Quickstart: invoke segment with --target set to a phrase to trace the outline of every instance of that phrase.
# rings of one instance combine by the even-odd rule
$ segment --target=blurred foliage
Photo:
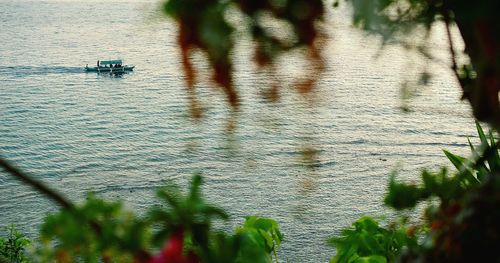
[[[201,50],[206,53],[214,73],[213,78],[224,90],[230,104],[236,108],[239,103],[239,97],[232,80],[233,64],[231,55],[235,42],[236,31],[229,18],[248,29],[247,34],[251,36],[255,44],[255,60],[259,66],[275,71],[274,61],[281,55],[299,48],[306,48],[313,70],[305,80],[297,81],[296,88],[302,92],[308,92],[313,88],[324,68],[322,55],[319,48],[322,33],[318,26],[318,22],[322,21],[325,11],[322,0],[166,0],[164,7],[165,13],[176,20],[179,26],[178,40],[190,95],[193,116],[201,118],[201,111],[193,91],[196,73],[189,57],[193,50]],[[464,99],[469,100],[476,118],[500,128],[500,111],[498,94],[500,89],[500,22],[497,14],[500,9],[500,2],[495,0],[477,1],[473,3],[466,0],[346,0],[353,9],[352,21],[354,25],[370,33],[380,35],[385,42],[392,41],[417,49],[426,57],[433,57],[424,45],[415,47],[414,33],[418,30],[426,32],[427,36],[434,25],[445,25],[446,29],[445,34],[452,63],[450,67],[461,87]],[[266,93],[272,102],[279,97],[280,80],[275,82]],[[465,46],[465,50],[458,50],[458,45],[454,43],[452,31],[458,29]],[[426,83],[431,76],[425,69],[420,82]],[[289,27],[273,28],[277,21]],[[457,57],[468,57],[468,61],[457,62]],[[332,6],[338,8],[340,0],[335,0]]]
[[[6,237],[0,235],[0,262],[16,262],[20,263],[29,262],[26,256],[25,251],[27,247],[31,244],[31,241],[23,234],[16,229],[14,225],[10,225],[4,228],[7,233]]]
[[[447,151],[444,151],[447,157],[461,173],[466,175],[468,178],[475,177],[480,182],[484,181],[487,176],[492,173],[496,174],[500,173],[500,155],[498,151],[497,143],[495,140],[493,132],[490,130],[487,137],[482,128],[478,122],[476,122],[476,127],[481,144],[477,150],[468,139],[469,146],[470,146],[473,158],[481,158],[482,153],[486,153],[483,156],[484,160],[478,161],[474,159],[470,160],[461,156],[453,154]]]
[[[197,174],[194,178],[190,187],[190,192],[185,195],[174,185],[170,185],[163,188],[158,191],[157,196],[165,203],[166,207],[158,206],[153,208],[149,213],[149,219],[151,223],[159,226],[160,231],[155,234],[153,240],[156,245],[160,244],[170,236],[184,237],[188,235],[190,246],[189,250],[195,251],[204,258],[211,257],[209,247],[209,243],[211,226],[213,219],[228,219],[227,215],[222,209],[206,204],[202,198],[200,193],[201,177]]]
[[[500,161],[498,145],[491,130],[487,138],[480,124],[476,123],[478,134],[481,144],[477,149],[470,144],[473,157],[467,158],[444,151],[448,158],[458,170],[455,174],[449,175],[445,168],[435,174],[424,170],[422,176],[422,184],[418,185],[403,183],[399,183],[392,177],[389,186],[389,192],[385,200],[386,204],[398,210],[403,209],[414,208],[420,202],[430,200],[424,214],[426,223],[429,227],[429,232],[419,246],[414,246],[401,255],[400,262],[498,262],[500,258],[500,228],[498,224],[500,217]],[[434,197],[438,197],[438,202],[432,201]]]
[[[248,259],[252,259],[248,262],[272,262],[272,256],[273,254],[277,263],[278,261],[276,251],[277,247],[281,244],[283,237],[278,227],[278,223],[271,219],[251,216],[246,218],[246,220],[243,226],[236,229],[236,233],[241,236],[241,243],[240,258],[245,260],[240,261],[246,263]],[[266,253],[262,253],[263,250]]]
[[[452,64],[451,67],[463,91],[463,98],[468,100],[472,106],[475,117],[480,120],[493,124],[496,128],[500,128],[500,111],[498,94],[500,89],[500,22],[497,14],[500,9],[500,2],[493,0],[471,2],[466,0],[349,0],[353,7],[353,24],[371,33],[381,35],[385,41],[392,40],[400,40],[413,34],[416,29],[425,29],[428,33],[434,24],[444,24],[446,28],[446,37]],[[452,36],[452,29],[458,29],[465,46],[465,50],[459,50]],[[468,57],[469,61],[462,65],[458,64],[457,57],[464,54]],[[419,48],[427,57],[428,52]]]
[[[443,149],[445,154],[452,164],[457,168],[458,172],[450,176],[445,168],[440,171],[435,173],[425,170],[422,173],[422,184],[420,185],[401,183],[396,182],[395,177],[391,176],[388,193],[385,199],[386,204],[396,209],[414,208],[420,202],[428,199],[431,197],[438,197],[441,203],[447,203],[455,199],[461,198],[468,193],[469,190],[478,188],[483,184],[490,175],[500,173],[500,156],[498,152],[498,146],[492,131],[489,132],[489,141],[479,123],[476,122],[477,131],[481,142],[479,149],[476,149],[469,140],[469,144],[472,152],[472,157],[468,158],[451,153]]]
[[[297,80],[295,86],[301,92],[308,92],[316,82],[317,76],[323,69],[320,52],[315,43],[318,38],[318,33],[316,23],[322,19],[324,11],[323,0],[287,0],[283,1],[269,0],[236,0],[232,1],[220,0],[167,0],[164,5],[164,12],[177,21],[179,26],[178,41],[182,56],[182,61],[190,95],[191,110],[194,117],[199,118],[201,113],[194,91],[196,75],[196,71],[190,59],[191,54],[196,50],[201,50],[206,54],[213,71],[213,79],[224,91],[228,101],[233,108],[239,107],[239,98],[233,83],[233,65],[231,54],[233,50],[236,31],[230,20],[235,17],[239,25],[244,25],[255,44],[254,60],[260,67],[275,71],[274,62],[277,57],[285,52],[299,48],[307,48],[309,60],[312,64],[313,74],[302,80]],[[276,34],[269,27],[269,17],[287,24],[292,29],[280,28],[280,34]],[[277,100],[279,82],[275,82],[267,94],[271,100]]]
[[[215,220],[228,220],[228,215],[220,208],[207,204],[201,194],[200,188],[202,180],[200,175],[194,175],[188,193],[184,193],[172,183],[158,190],[158,196],[163,202],[151,208],[145,217],[139,217],[124,209],[120,202],[108,202],[89,194],[85,202],[73,210],[65,209],[46,217],[40,231],[40,240],[34,244],[34,252],[25,258],[24,249],[30,242],[12,226],[8,228],[9,234],[7,238],[0,238],[0,252],[3,262],[115,262],[180,263],[206,262],[215,263],[233,262],[246,263],[254,262],[271,263],[273,258],[278,262],[276,251],[283,239],[277,222],[271,219],[254,216],[247,217],[245,223],[235,229],[233,234],[213,229],[212,225]]]
[[[125,211],[120,202],[108,202],[89,194],[85,203],[76,207],[74,211],[63,209],[59,213],[47,216],[42,224],[40,232],[41,243],[37,251],[37,261],[44,262],[55,260],[59,262],[74,262],[80,260],[87,262],[109,262],[113,259],[122,262],[134,262],[135,257],[144,257],[139,251],[147,249],[150,230],[143,220],[137,217],[131,212]]]
[[[406,227],[405,224],[393,225],[387,229],[380,227],[377,221],[370,217],[365,216],[354,222],[352,227],[343,230],[341,237],[336,237],[329,240],[329,244],[335,246],[337,250],[336,256],[332,258],[330,262],[335,263],[339,263],[343,262],[354,263],[370,262],[377,263],[394,262],[404,248],[412,247],[417,245],[417,238],[414,230]]]
[[[409,223],[406,217],[401,217],[398,222],[383,229],[372,217],[363,217],[353,223],[353,227],[344,229],[341,236],[330,239],[329,243],[337,248],[337,254],[330,262],[472,262],[500,262],[500,228],[498,223],[500,219],[500,161],[498,144],[492,131],[486,136],[480,124],[476,122],[477,131],[481,144],[475,148],[469,140],[472,155],[469,159],[444,150],[445,155],[456,168],[456,172],[451,174],[444,168],[435,173],[425,170],[421,173],[422,183],[418,184],[396,182],[395,175],[391,176],[385,203],[396,210],[415,209],[419,203],[426,202],[427,206],[424,211],[423,222]]]
[[[440,203],[439,207],[428,207],[426,215],[430,230],[421,245],[402,254],[400,260],[402,262],[500,262],[500,252],[498,248],[500,244],[500,228],[498,224],[500,217],[500,182],[498,174],[490,174],[481,185],[468,190],[467,193],[457,198],[446,199]]]
[[[165,252],[173,242],[180,243],[184,246],[178,246],[183,255],[188,255],[184,259],[174,262],[214,262],[271,262],[272,257],[271,252],[275,255],[275,250],[282,240],[282,236],[279,230],[277,222],[273,220],[259,217],[247,217],[245,224],[235,230],[235,233],[230,235],[212,230],[212,222],[216,219],[227,220],[228,216],[222,209],[206,204],[200,193],[201,177],[197,174],[193,179],[189,193],[185,195],[180,192],[178,187],[172,185],[165,187],[158,191],[158,195],[167,205],[166,209],[162,207],[154,207],[149,213],[148,218],[154,225],[158,225],[160,230],[155,234],[153,240],[156,245],[167,240],[159,257],[172,258],[173,253],[169,254]]]

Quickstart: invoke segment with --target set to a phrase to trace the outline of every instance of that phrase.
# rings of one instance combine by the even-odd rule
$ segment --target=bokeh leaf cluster
[[[240,99],[233,80],[233,60],[231,55],[233,51],[237,34],[237,27],[243,25],[254,44],[254,60],[260,68],[265,68],[275,73],[276,69],[274,63],[278,57],[288,51],[302,48],[308,51],[308,59],[311,63],[312,75],[296,81],[294,85],[300,92],[307,92],[314,86],[317,76],[324,68],[316,41],[319,37],[317,23],[322,20],[324,13],[323,0],[285,0],[281,1],[273,0],[207,0],[203,1],[193,0],[167,0],[164,4],[164,12],[170,17],[177,21],[179,31],[177,37],[188,88],[192,116],[196,118],[201,117],[201,111],[195,90],[195,83],[197,75],[196,68],[191,59],[192,54],[197,50],[205,53],[212,69],[212,79],[224,92],[228,102],[234,108],[238,108]],[[269,94],[271,99],[276,100],[278,95],[279,80],[271,85]],[[273,21],[279,21],[287,25],[272,31]],[[236,26],[232,20],[238,21]]]
[[[444,168],[437,172],[424,170],[421,175],[422,182],[418,184],[397,181],[394,173],[390,178],[385,203],[396,210],[410,212],[414,220],[408,220],[408,214],[399,217],[398,221],[382,228],[379,222],[368,216],[358,219],[351,227],[344,229],[341,235],[330,239],[329,243],[337,248],[337,253],[330,262],[482,262],[498,262],[500,258],[498,247],[500,243],[500,228],[498,223],[500,219],[500,158],[497,139],[491,130],[487,136],[478,122],[476,122],[477,133],[481,144],[475,148],[469,139],[472,154],[468,158],[444,150],[445,155],[457,170],[451,173]],[[421,209],[417,209],[419,204],[426,204],[422,218],[418,220]]]
[[[0,236],[0,262],[17,262],[21,263],[28,262],[28,259],[25,254],[27,248],[31,242],[25,235],[18,231],[14,225],[9,225],[4,228],[6,233],[5,237]]]
[[[238,227],[231,234],[214,228],[213,224],[218,220],[224,223],[229,217],[221,208],[208,204],[201,194],[201,175],[194,175],[187,194],[172,183],[158,190],[159,205],[153,205],[144,216],[139,216],[130,211],[126,211],[120,202],[109,202],[90,194],[82,205],[77,205],[74,210],[62,209],[57,213],[49,215],[45,218],[40,230],[40,240],[34,243],[34,252],[27,254],[25,250],[30,241],[11,226],[6,238],[0,238],[0,254],[6,262],[108,262],[181,263],[204,262],[222,263],[227,262],[272,262],[273,258],[277,260],[277,250],[283,239],[277,222],[271,219],[255,216],[248,216],[243,225]]]
[[[394,225],[389,228],[380,227],[378,222],[371,217],[365,216],[354,222],[351,228],[344,229],[341,236],[330,239],[329,244],[335,246],[337,250],[336,256],[332,258],[331,263],[340,263],[344,262],[353,263],[369,262],[378,263],[394,262],[401,253],[403,249],[417,245],[417,236],[413,233],[409,233],[409,229],[404,224]]]

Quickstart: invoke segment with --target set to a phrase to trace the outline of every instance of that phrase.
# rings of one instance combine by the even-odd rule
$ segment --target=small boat
[[[101,73],[99,72],[108,73],[120,73],[124,72],[131,71],[133,70],[135,66],[133,65],[123,65],[123,64],[122,60],[115,60],[101,61],[97,60],[97,66],[95,67],[89,67],[87,63],[85,70],[88,72],[96,72]]]

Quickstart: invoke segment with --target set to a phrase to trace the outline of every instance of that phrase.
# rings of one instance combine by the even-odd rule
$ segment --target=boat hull
[[[135,66],[124,66],[122,67],[85,67],[85,71],[88,72],[96,72],[101,73],[99,72],[110,73],[117,73],[124,72],[133,71],[133,70]]]

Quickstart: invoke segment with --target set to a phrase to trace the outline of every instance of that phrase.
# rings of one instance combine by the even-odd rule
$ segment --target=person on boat
[[[100,61],[98,59],[97,63],[97,67],[99,67],[99,63]]]

